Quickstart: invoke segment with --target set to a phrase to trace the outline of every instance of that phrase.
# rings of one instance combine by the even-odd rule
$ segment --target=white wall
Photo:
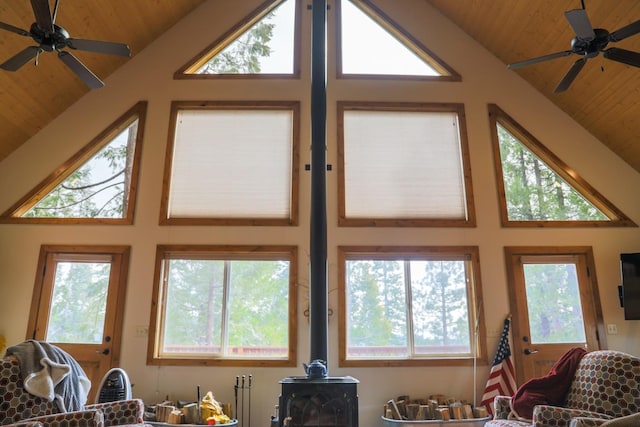
[[[301,172],[300,226],[284,230],[271,227],[162,227],[158,225],[161,186],[171,100],[244,100],[249,92],[254,99],[302,100],[301,166],[309,162],[309,59],[303,57],[302,78],[294,82],[275,80],[265,89],[253,81],[173,81],[172,73],[261,2],[220,0],[206,2],[105,81],[107,87],[89,93],[0,164],[0,212],[6,209],[140,99],[149,102],[134,226],[0,225],[0,332],[12,343],[24,340],[38,254],[41,244],[124,244],[132,247],[125,317],[122,363],[135,384],[135,395],[153,402],[165,398],[194,398],[197,383],[205,391],[211,389],[219,400],[231,402],[236,375],[253,374],[252,417],[255,423],[267,423],[279,396],[279,380],[287,376],[304,374],[302,368],[214,368],[145,366],[147,340],[136,336],[137,325],[148,325],[156,244],[186,243],[229,244],[297,244],[301,248],[298,364],[308,361],[308,324],[302,313],[306,303],[309,200],[309,173]],[[605,323],[617,323],[618,335],[607,336],[608,347],[640,355],[640,322],[624,321],[617,297],[620,252],[640,251],[640,229],[634,228],[501,229],[486,104],[496,103],[636,222],[640,222],[640,203],[628,189],[640,187],[640,175],[461,31],[421,0],[376,0],[377,4],[464,77],[462,83],[354,82],[334,80],[335,60],[329,55],[329,87],[335,90],[328,100],[328,162],[336,166],[335,100],[389,100],[427,102],[459,102],[465,105],[478,226],[474,228],[379,229],[337,228],[337,173],[328,173],[328,230],[330,307],[337,309],[337,285],[336,246],[349,244],[446,245],[479,245],[489,353],[492,358],[504,315],[509,312],[503,247],[511,245],[584,245],[593,247]],[[338,368],[337,363],[337,315],[330,319],[330,375],[351,375],[359,379],[360,425],[377,425],[384,401],[401,394],[423,396],[437,392],[473,400],[473,368]],[[478,369],[476,389],[480,395],[489,369],[485,364]],[[311,13],[304,8],[304,21],[308,24]],[[308,32],[303,35],[303,46],[310,42]],[[334,15],[329,11],[331,29]]]

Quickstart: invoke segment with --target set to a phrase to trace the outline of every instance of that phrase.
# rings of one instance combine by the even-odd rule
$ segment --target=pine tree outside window
[[[498,124],[497,129],[499,137],[504,181],[506,191],[509,220],[521,221],[540,220],[581,220],[604,221],[608,219],[603,213],[576,191],[564,180],[503,127]]]
[[[481,299],[481,288],[478,273],[478,249],[474,247],[381,247],[339,247],[340,264],[339,281],[341,304],[346,314],[341,317],[341,340],[346,341],[339,357],[345,366],[374,366],[382,360],[404,361],[411,364],[437,359],[446,359],[459,362],[472,359],[482,353],[476,340],[477,314]]]
[[[299,30],[299,11],[301,6],[299,0],[279,0],[275,1],[267,1],[260,6],[175,73],[175,79],[250,76],[266,76],[293,77],[299,74],[298,46]]]
[[[636,226],[631,220],[591,186],[573,170],[497,106],[489,106],[497,181],[500,199],[503,226]]]
[[[235,364],[257,359],[269,366],[292,366],[295,361],[295,312],[296,297],[295,286],[297,248],[288,246],[187,246],[161,246],[157,248],[155,285],[159,301],[150,326],[149,345],[154,351],[149,363],[161,365],[172,364],[179,360],[192,360],[197,365]]]
[[[129,176],[132,153],[132,145],[136,140],[130,137],[136,133],[137,125],[136,121],[119,134],[105,147],[80,168],[73,173],[37,204],[22,216],[27,217],[55,217],[59,218],[72,217],[111,218],[122,218],[126,209],[127,195],[125,190],[126,182],[130,180]]]
[[[112,224],[131,224],[133,220],[137,183],[146,110],[146,102],[139,102],[46,178],[0,217],[0,222],[21,223],[55,223],[68,224],[89,223]]]

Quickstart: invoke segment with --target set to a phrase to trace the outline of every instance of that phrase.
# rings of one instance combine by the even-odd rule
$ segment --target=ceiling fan
[[[582,0],[582,9],[576,9],[565,12],[565,16],[576,36],[571,40],[571,49],[507,65],[509,69],[515,69],[545,61],[574,54],[582,57],[575,61],[553,92],[558,93],[567,90],[589,59],[598,56],[601,51],[604,58],[619,62],[636,67],[640,67],[640,53],[620,48],[612,47],[605,49],[610,42],[617,42],[640,32],[640,19],[611,33],[604,29],[592,27],[584,6],[584,0]]]
[[[102,81],[70,52],[63,50],[66,48],[97,53],[109,54],[130,57],[130,48],[125,44],[93,40],[71,38],[65,29],[55,24],[59,0],[56,0],[52,14],[50,10],[49,0],[30,0],[36,21],[31,26],[29,31],[1,22],[0,28],[24,36],[30,37],[39,45],[27,47],[0,65],[2,69],[9,71],[16,71],[28,62],[34,59],[37,66],[39,55],[44,52],[51,52],[56,51],[60,60],[68,67],[88,86],[93,90],[104,86]]]

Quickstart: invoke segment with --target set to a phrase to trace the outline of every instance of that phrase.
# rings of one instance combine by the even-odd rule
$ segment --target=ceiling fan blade
[[[30,32],[11,25],[3,22],[0,22],[0,29],[2,29],[16,33],[23,36],[31,36]]]
[[[626,38],[634,35],[640,32],[640,20],[637,21],[619,29],[609,34],[609,40],[616,42],[622,40]]]
[[[570,55],[572,53],[571,49],[566,51],[564,51],[546,55],[519,62],[508,64],[508,69],[515,69],[530,65],[549,60]]]
[[[53,32],[53,22],[50,9],[48,0],[31,0],[31,3],[37,25],[43,30]]]
[[[603,56],[608,59],[609,59],[629,65],[637,67],[640,67],[640,53],[620,48],[613,47],[604,51]]]
[[[580,59],[575,62],[574,63],[560,82],[554,91],[554,93],[559,93],[567,90],[584,66],[586,63],[587,57]]]
[[[68,38],[66,41],[68,48],[99,53],[123,56],[128,58],[131,54],[130,49],[126,44],[102,41],[81,39]]]
[[[565,12],[565,16],[575,33],[578,38],[585,40],[591,40],[595,38],[595,33],[588,17],[586,10],[582,9],[576,9]]]
[[[16,71],[28,62],[34,58],[42,51],[40,47],[34,46],[29,46],[6,61],[0,65],[0,69],[1,68],[8,71]]]
[[[103,82],[92,72],[74,56],[70,53],[65,51],[58,52],[58,57],[88,86],[92,89],[96,89],[100,88],[104,86]]]

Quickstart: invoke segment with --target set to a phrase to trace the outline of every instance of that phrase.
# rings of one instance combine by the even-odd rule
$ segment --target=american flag
[[[493,361],[482,399],[481,404],[485,406],[490,414],[493,416],[493,401],[496,396],[501,395],[512,396],[515,392],[517,388],[515,378],[515,372],[509,344],[509,330],[511,320],[509,316],[504,322],[504,326],[496,354]]]

